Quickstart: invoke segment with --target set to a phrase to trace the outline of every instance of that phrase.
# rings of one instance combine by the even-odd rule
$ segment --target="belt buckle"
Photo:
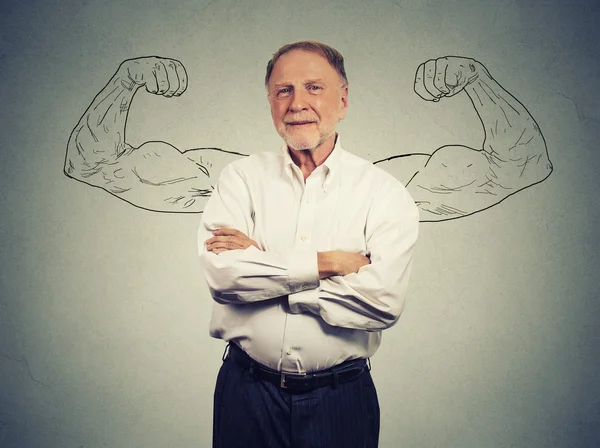
[[[287,373],[282,371],[280,377],[280,388],[285,389],[289,388],[285,385],[286,379],[287,377],[296,378],[302,378],[306,376],[306,373]]]

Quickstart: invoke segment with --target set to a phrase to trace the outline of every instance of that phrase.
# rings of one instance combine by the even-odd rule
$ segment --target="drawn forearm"
[[[69,139],[65,163],[65,173],[69,176],[85,180],[102,170],[104,166],[113,162],[125,152],[129,147],[125,140],[125,125],[131,102],[139,86],[127,79],[121,67],[100,93],[96,96],[75,127]]]
[[[514,177],[513,171],[525,182],[530,184],[542,180],[550,174],[551,168],[544,139],[536,122],[524,106],[493,79],[483,65],[478,64],[479,77],[464,89],[469,97],[479,116],[485,132],[483,148],[489,160],[492,171],[498,174],[502,170],[511,171],[510,178]],[[498,175],[499,181],[504,176]]]

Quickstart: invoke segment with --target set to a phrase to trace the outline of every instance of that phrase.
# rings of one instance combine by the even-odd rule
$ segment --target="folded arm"
[[[289,300],[291,312],[309,312],[319,316],[332,326],[368,330],[381,330],[389,327],[396,323],[404,307],[413,257],[414,248],[418,234],[418,209],[406,190],[400,186],[378,196],[373,203],[365,229],[369,262],[355,271],[340,275],[333,275],[321,280],[318,288],[290,295]]]
[[[260,250],[257,244],[247,236],[253,233],[252,203],[243,180],[232,165],[223,171],[217,188],[206,208],[198,235],[199,249],[206,279],[213,297],[218,303],[245,304],[287,296],[291,313],[307,312],[319,316],[330,325],[356,329],[377,330],[391,326],[396,322],[403,308],[412,260],[413,249],[418,233],[418,210],[406,190],[399,185],[378,195],[369,211],[369,219],[365,228],[368,256],[341,251],[291,251],[285,254]],[[232,228],[237,230],[217,231]]]
[[[250,239],[254,229],[252,200],[243,178],[234,164],[226,167],[222,172],[220,178],[211,198],[206,207],[198,231],[198,248],[206,280],[214,300],[220,303],[240,304],[266,300],[318,287],[319,279],[317,255],[315,251],[294,251],[285,254],[263,251],[252,239],[250,244],[235,244],[227,239],[228,233],[214,234],[220,229],[234,229]]]

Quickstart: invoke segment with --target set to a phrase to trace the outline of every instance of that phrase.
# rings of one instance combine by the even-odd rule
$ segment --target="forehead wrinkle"
[[[322,78],[317,78],[313,79],[309,79],[304,82],[305,86],[306,84],[310,84],[321,83],[326,84],[326,80]]]
[[[303,84],[304,85],[308,84],[321,83],[326,83],[325,79],[321,78],[310,78],[306,80],[299,81],[299,84]],[[282,81],[273,84],[274,87],[287,86],[294,85],[294,81]]]

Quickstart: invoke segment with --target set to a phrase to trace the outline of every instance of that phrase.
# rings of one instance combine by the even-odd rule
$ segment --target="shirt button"
[[[308,288],[308,286],[306,285],[302,285],[301,288],[303,290],[307,290]]]
[[[292,349],[290,348],[288,348],[286,352],[288,354],[286,355],[291,355],[292,353]]]
[[[301,240],[304,241],[308,240],[307,239],[307,237],[305,236],[301,236]]]

